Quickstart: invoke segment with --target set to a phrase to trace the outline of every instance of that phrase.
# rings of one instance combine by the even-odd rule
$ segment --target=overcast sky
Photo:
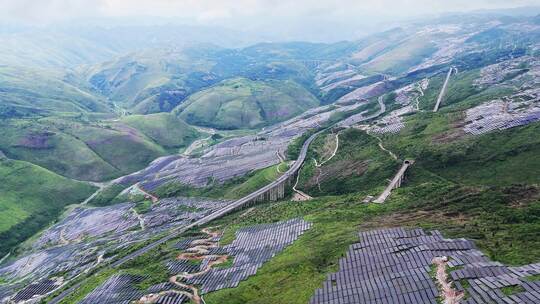
[[[237,0],[233,1],[223,0],[0,0],[0,20],[16,23],[39,25],[91,18],[130,17],[151,16],[186,24],[220,26],[241,30],[263,30],[283,32],[305,31],[307,36],[322,32],[327,28],[331,28],[337,31],[348,31],[352,26],[357,31],[362,31],[358,27],[365,27],[365,31],[376,29],[380,24],[423,16],[430,16],[451,12],[463,12],[484,9],[495,9],[528,6],[540,6],[540,0],[363,0],[306,0],[284,1],[258,0]]]

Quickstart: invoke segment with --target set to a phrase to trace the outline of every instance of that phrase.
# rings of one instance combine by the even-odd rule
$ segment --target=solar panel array
[[[157,234],[172,228],[186,225],[228,205],[232,201],[220,200],[212,200],[204,198],[191,198],[178,197],[162,199],[158,204],[154,204],[150,211],[141,215],[145,224],[145,230],[126,229],[132,227],[139,227],[139,221],[130,210],[135,205],[131,203],[124,203],[113,206],[84,209],[77,209],[71,214],[60,222],[44,232],[39,240],[33,244],[36,251],[15,260],[0,268],[0,275],[8,280],[17,282],[19,278],[23,277],[30,282],[48,282],[47,278],[62,273],[63,278],[67,281],[80,272],[87,270],[102,262],[99,257],[106,251],[113,251],[130,246],[135,242],[151,238]],[[44,295],[41,287],[27,288],[26,284],[8,283],[0,289],[0,304],[16,297],[29,299],[35,296]],[[50,247],[52,240],[58,241],[62,236],[66,239],[72,240],[81,236],[91,236],[90,241],[74,242],[67,245]],[[59,288],[61,284],[48,286],[55,289]],[[47,248],[41,249],[46,244]]]
[[[396,117],[394,120],[390,121],[386,121],[384,126],[378,126],[376,125],[371,128],[372,132],[377,134],[394,133],[399,133],[405,126],[401,117]]]
[[[377,121],[377,124],[370,126],[369,130],[374,133],[377,134],[394,133],[398,133],[405,127],[404,120],[402,116],[409,113],[415,111],[413,105],[408,105],[391,112]]]
[[[118,304],[127,304],[132,301],[140,299],[144,294],[143,292],[136,288],[136,284],[141,282],[146,278],[143,276],[125,274],[119,274],[111,277],[103,284],[86,296],[79,304],[93,304],[97,303]]]
[[[228,254],[234,258],[233,265],[229,268],[213,268],[207,273],[188,279],[186,283],[201,286],[202,294],[224,288],[236,287],[239,283],[255,273],[262,265],[293,242],[312,225],[301,219],[294,219],[286,221],[270,224],[259,225],[241,229],[236,232],[236,238],[231,244],[222,247],[210,248],[209,255],[216,255]],[[103,303],[111,304],[130,303],[140,299],[145,295],[182,289],[178,286],[167,282],[154,285],[146,290],[141,290],[136,286],[147,277],[125,274],[120,274],[112,277],[85,297],[80,303],[84,304]],[[166,265],[171,275],[186,273],[196,273],[205,267],[212,258],[207,258],[199,265],[187,260],[176,260],[167,262]],[[159,297],[156,304],[181,304],[188,300],[188,296],[172,292],[168,292]],[[199,238],[185,238],[176,244],[175,248],[182,250],[190,248],[192,242]]]
[[[334,113],[352,110],[365,103],[360,102],[349,105],[344,105],[336,108],[325,106],[310,111],[281,123],[265,129],[255,135],[250,135],[227,140],[223,142],[205,149],[201,157],[173,156],[160,158],[151,163],[147,168],[126,176],[114,180],[114,184],[122,184],[126,186],[139,182],[141,187],[148,191],[152,191],[161,186],[170,182],[177,182],[197,187],[206,186],[210,180],[221,182],[243,175],[253,170],[265,168],[281,162],[276,153],[285,151],[291,140],[303,134],[306,130],[319,127],[329,120]]]
[[[529,282],[526,277],[540,273],[540,264],[536,264],[519,267],[507,267],[499,263],[491,261],[476,249],[472,242],[464,239],[444,239],[438,231],[427,233],[420,229],[407,230],[402,228],[393,228],[369,231],[360,233],[360,242],[352,245],[344,258],[340,259],[338,272],[330,275],[324,283],[323,287],[317,290],[310,301],[311,304],[389,303],[437,303],[439,292],[430,274],[433,257],[448,256],[450,261],[447,266],[459,268],[449,272],[457,290],[466,291],[466,298],[459,302],[464,304],[483,303],[540,303],[540,282]],[[499,288],[508,286],[520,286],[525,290],[510,296],[505,295]],[[467,280],[469,286],[460,283],[459,279]]]
[[[234,257],[233,265],[229,268],[212,268],[209,272],[190,278],[187,283],[202,286],[202,293],[205,293],[225,288],[229,288],[236,287],[243,280],[256,273],[262,265],[295,241],[302,234],[311,227],[311,224],[301,219],[293,219],[287,221],[270,224],[258,225],[241,229],[236,232],[236,239],[229,245],[222,247],[229,255]],[[203,261],[203,264],[209,261]]]
[[[501,100],[494,100],[466,110],[466,124],[462,129],[467,133],[477,135],[497,130],[502,130],[529,124],[540,120],[540,89],[531,89]],[[521,100],[519,102],[513,100]]]
[[[172,293],[167,293],[167,291],[180,289],[178,287],[168,282],[157,284],[150,287],[145,291],[138,289],[136,285],[148,277],[128,274],[113,275],[108,280],[85,297],[79,304],[94,304],[98,303],[109,304],[129,304],[139,300],[145,295],[150,294],[158,294],[161,292],[166,292],[154,303],[159,304],[181,304],[189,299],[186,295],[170,292]]]
[[[33,283],[30,284],[20,291],[14,296],[12,300],[14,303],[18,303],[18,302],[32,299],[35,295],[44,295],[56,289],[62,283],[59,281],[48,279],[46,279],[39,282]]]

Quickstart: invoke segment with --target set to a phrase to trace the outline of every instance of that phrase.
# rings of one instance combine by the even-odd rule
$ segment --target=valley
[[[332,43],[261,43],[237,49],[204,44],[176,45],[153,39],[160,46],[128,49],[96,43],[93,52],[73,59],[66,55],[47,61],[24,52],[0,68],[0,241],[0,303],[262,303],[449,303],[451,297],[461,303],[534,303],[539,300],[540,272],[540,24],[537,17],[468,16],[462,20],[435,19],[374,34],[358,40]],[[86,48],[95,40],[82,38],[74,41]]]

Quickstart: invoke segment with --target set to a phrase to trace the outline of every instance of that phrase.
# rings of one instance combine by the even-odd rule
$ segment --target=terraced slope
[[[191,96],[181,105],[175,111],[179,117],[191,124],[213,127],[223,129],[256,128],[283,121],[319,104],[317,99],[309,92],[294,82],[288,81],[254,81],[242,78],[225,81],[211,88],[202,91]]]

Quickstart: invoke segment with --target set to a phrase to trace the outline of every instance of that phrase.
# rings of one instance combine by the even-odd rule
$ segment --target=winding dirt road
[[[213,268],[213,266],[224,263],[229,259],[229,255],[217,255],[209,254],[209,249],[212,248],[218,247],[218,239],[222,232],[215,231],[211,231],[211,227],[200,230],[208,236],[207,238],[195,240],[190,243],[190,247],[176,257],[177,260],[202,261],[209,258],[210,262],[202,269],[195,273],[185,273],[174,275],[169,278],[169,282],[178,287],[178,289],[173,289],[154,294],[149,294],[142,297],[137,303],[142,304],[146,304],[157,303],[157,302],[161,296],[173,294],[181,294],[186,296],[192,300],[195,304],[202,304],[203,302],[198,287],[184,283],[183,281],[191,278],[205,274]]]
[[[452,288],[452,282],[448,280],[448,274],[446,270],[448,259],[447,257],[436,257],[432,259],[432,263],[436,265],[436,275],[435,277],[440,288],[441,289],[444,302],[444,304],[459,304],[461,299],[464,297],[464,293],[456,290]]]
[[[98,189],[90,196],[84,200],[81,204],[81,205],[85,205],[101,192],[108,184],[108,183],[89,182],[86,182],[94,186],[98,187]]]
[[[135,185],[136,189],[143,193],[146,197],[147,198],[151,199],[152,203],[154,204],[158,202],[159,200],[160,199],[156,196],[146,191],[138,184]]]
[[[339,146],[339,133],[341,132],[337,132],[335,135],[336,144],[334,150],[330,156],[330,157],[323,161],[319,164],[318,164],[316,159],[314,159],[316,168],[317,167],[320,167],[332,159],[336,154],[338,150]]]

